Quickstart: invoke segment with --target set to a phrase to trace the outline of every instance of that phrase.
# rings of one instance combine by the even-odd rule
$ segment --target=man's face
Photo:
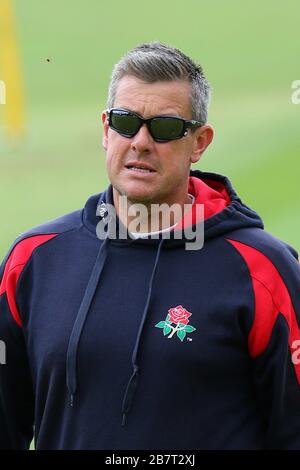
[[[188,135],[180,139],[162,143],[156,142],[151,136],[146,125],[143,125],[137,134],[131,138],[124,137],[109,127],[105,113],[103,113],[104,132],[103,143],[107,156],[106,162],[108,175],[114,189],[114,195],[126,195],[131,202],[148,203],[184,203],[186,198],[189,172],[191,163],[198,161],[200,156],[212,139],[213,132],[209,125],[198,129],[193,133],[189,130]],[[191,119],[190,84],[184,81],[146,83],[132,76],[125,76],[120,80],[115,99],[114,107],[124,109],[135,112],[145,118],[149,118],[159,115],[169,115],[181,117],[185,119]],[[152,170],[151,172],[139,171],[131,168],[145,165]]]

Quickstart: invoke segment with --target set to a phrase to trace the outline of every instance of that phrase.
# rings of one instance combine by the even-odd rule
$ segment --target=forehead
[[[176,115],[187,118],[191,118],[190,83],[182,80],[174,81],[160,81],[152,83],[147,83],[137,78],[130,76],[124,76],[119,83],[116,92],[114,107],[125,108],[138,113],[145,117],[149,117],[160,114],[167,114]]]

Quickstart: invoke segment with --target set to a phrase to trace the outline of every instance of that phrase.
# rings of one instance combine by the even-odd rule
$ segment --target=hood
[[[193,229],[200,223],[204,223],[204,234],[205,240],[242,228],[251,227],[255,227],[264,228],[263,222],[256,212],[245,205],[241,200],[233,188],[229,179],[222,175],[198,170],[190,171],[189,186],[189,193],[195,197],[194,203],[184,217],[175,227],[174,232],[185,229],[189,226]],[[87,202],[84,209],[83,217],[83,221],[86,227],[96,236],[96,227],[100,220],[104,220],[107,214],[105,208],[106,204],[113,205],[113,197],[112,186],[110,185],[105,192],[92,196]],[[186,242],[183,232],[181,239],[178,235],[172,236],[165,240],[166,244],[171,241],[176,242],[175,244]],[[149,238],[133,240],[128,234],[127,240],[119,239],[120,242],[139,243],[150,242]],[[116,222],[120,225],[120,220]]]
[[[72,330],[69,342],[66,361],[66,381],[70,396],[70,405],[75,408],[80,398],[77,393],[78,388],[77,379],[77,353],[80,346],[80,338],[105,265],[109,259],[109,251],[110,243],[137,244],[155,244],[154,248],[153,264],[148,284],[147,294],[135,343],[132,350],[132,373],[128,380],[122,405],[122,425],[126,424],[126,419],[132,406],[142,368],[139,352],[152,295],[153,283],[156,274],[162,248],[172,248],[186,242],[186,229],[191,228],[193,233],[197,233],[198,224],[202,224],[205,241],[214,237],[221,236],[234,230],[249,227],[256,227],[263,228],[262,220],[255,212],[242,203],[241,199],[237,195],[228,179],[221,175],[203,172],[197,170],[191,172],[189,182],[189,192],[195,197],[195,201],[189,210],[168,237],[132,239],[125,229],[125,238],[119,238],[111,237],[110,224],[105,222],[111,220],[110,216],[107,211],[107,204],[113,205],[112,190],[112,185],[103,193],[93,196],[87,201],[83,213],[83,222],[87,229],[97,238],[96,228],[100,221],[107,225],[107,232],[99,246],[99,250]]]

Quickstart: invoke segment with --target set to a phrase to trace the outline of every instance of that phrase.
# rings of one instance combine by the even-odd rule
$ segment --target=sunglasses
[[[156,142],[167,142],[172,140],[179,139],[187,135],[189,128],[196,128],[202,126],[202,124],[195,120],[185,120],[185,119],[173,116],[157,116],[147,119],[142,118],[140,115],[130,111],[122,109],[115,108],[107,110],[108,123],[110,127],[121,135],[125,137],[131,138],[137,134],[142,126],[146,124],[150,134]]]

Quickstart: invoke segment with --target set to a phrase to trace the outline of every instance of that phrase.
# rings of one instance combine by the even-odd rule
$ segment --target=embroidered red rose
[[[189,321],[189,317],[193,314],[187,311],[182,305],[177,306],[168,310],[168,314],[165,320],[157,323],[155,327],[162,330],[165,337],[169,338],[173,338],[176,332],[177,337],[183,342],[188,332],[189,333],[193,333],[196,329],[193,325],[188,325]],[[171,325],[175,323],[175,326]]]
[[[176,324],[182,324],[187,325],[189,322],[188,318],[192,315],[192,314],[185,309],[182,305],[179,305],[178,307],[172,308],[168,310],[169,316],[170,316],[169,321]]]

